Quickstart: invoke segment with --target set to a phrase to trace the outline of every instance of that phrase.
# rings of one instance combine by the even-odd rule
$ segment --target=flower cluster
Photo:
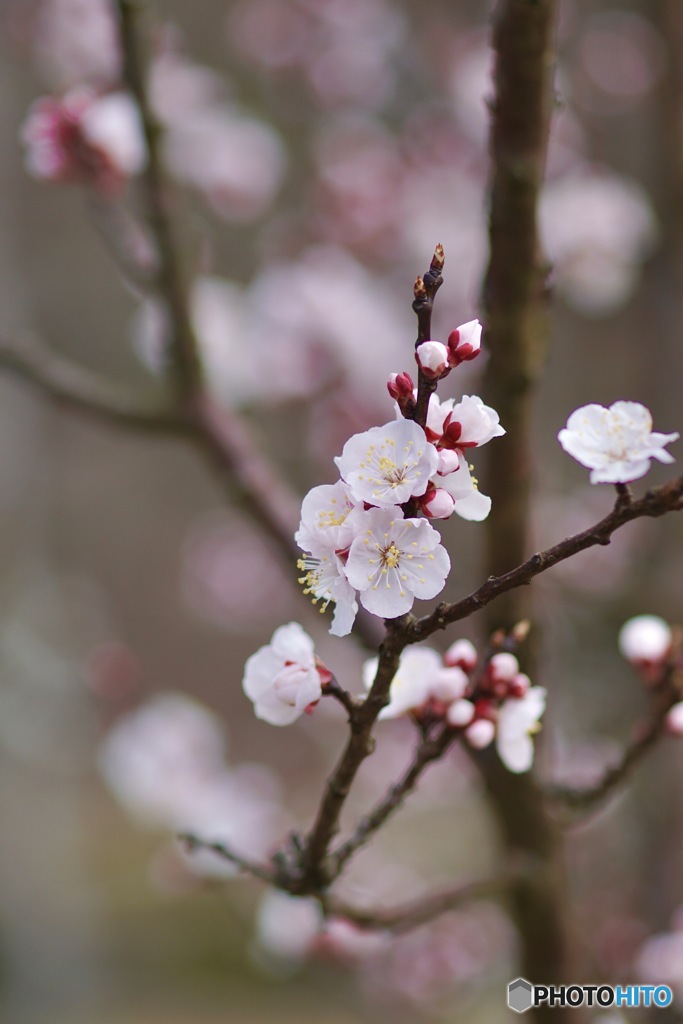
[[[442,590],[451,562],[433,526],[416,515],[420,511],[428,518],[448,518],[454,511],[466,519],[481,520],[488,515],[491,500],[479,493],[464,452],[504,433],[497,414],[478,398],[465,396],[456,404],[453,399],[442,403],[432,394],[425,428],[407,417],[350,437],[336,461],[341,478],[336,484],[314,487],[303,501],[301,524],[295,538],[305,555],[298,563],[304,574],[300,579],[315,602],[336,603],[331,632],[340,637],[350,632],[360,603],[371,613],[390,619],[410,611],[415,598],[430,599]],[[453,331],[446,351],[451,366],[478,354],[481,326],[475,321]],[[392,375],[388,387],[400,410],[408,417],[415,401],[413,382],[408,374]]]
[[[408,648],[403,654],[390,690],[390,701],[380,714],[380,719],[390,719],[409,714],[426,726],[440,720],[462,731],[466,740],[475,749],[487,747],[495,739],[499,756],[509,770],[518,773],[529,770],[533,762],[534,751],[532,737],[539,727],[539,720],[545,708],[546,691],[541,687],[532,687],[529,678],[521,672],[516,656],[505,652],[497,653],[481,666],[475,647],[467,640],[455,641],[443,657],[429,647]],[[363,674],[366,690],[370,690],[377,668],[377,659],[370,659],[364,666]]]

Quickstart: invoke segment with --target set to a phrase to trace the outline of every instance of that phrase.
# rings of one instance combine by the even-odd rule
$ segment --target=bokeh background
[[[240,686],[243,662],[283,622],[299,619],[351,691],[360,692],[361,649],[333,638],[298,591],[295,567],[286,565],[198,454],[180,441],[116,431],[53,406],[30,389],[0,375],[0,1007],[7,1024],[362,1022],[390,1016],[395,1022],[503,1020],[503,987],[515,972],[515,933],[500,907],[479,902],[389,947],[345,933],[315,939],[309,908],[268,900],[255,882],[224,879],[216,863],[189,862],[173,844],[173,771],[194,757],[196,826],[226,834],[256,853],[311,818],[322,780],[343,740],[343,715],[325,706],[285,731],[257,722]],[[334,478],[332,460],[349,434],[394,416],[384,385],[389,373],[412,368],[412,283],[440,240],[446,248],[446,277],[434,319],[436,337],[479,314],[479,287],[486,260],[487,98],[490,94],[489,3],[385,0],[160,0],[152,5],[152,99],[166,130],[166,163],[178,189],[176,209],[194,278],[193,315],[212,389],[220,401],[241,409],[259,443],[299,491]],[[560,451],[555,435],[577,405],[628,398],[648,404],[661,431],[681,430],[683,242],[683,11],[675,1],[616,3],[567,0],[559,6],[557,96],[540,222],[551,269],[552,341],[536,409],[536,544],[547,544],[589,524],[608,509],[612,496]],[[36,334],[68,358],[134,389],[164,371],[164,312],[124,281],[101,237],[109,216],[136,204],[135,184],[110,208],[79,187],[36,182],[25,170],[19,131],[34,98],[85,85],[105,93],[119,86],[119,56],[109,0],[5,0],[0,10],[0,322],[4,335]],[[616,652],[617,629],[631,615],[649,611],[679,622],[683,571],[680,522],[633,523],[606,548],[581,555],[535,583],[544,684],[551,694],[539,769],[548,779],[591,779],[614,752],[646,705],[640,684]],[[651,980],[655,962],[683,981],[679,904],[683,903],[683,753],[668,739],[651,757],[625,795],[567,838],[576,922],[591,979]],[[500,864],[494,829],[473,767],[456,751],[428,774],[421,792],[373,848],[359,856],[346,890],[360,900],[391,902]],[[411,734],[407,724],[386,723],[377,754],[364,767],[348,819],[378,796],[400,769]],[[449,597],[477,585],[481,526],[452,520],[444,528],[454,566]],[[447,394],[476,392],[484,357],[448,378]],[[457,634],[481,641],[475,618]]]

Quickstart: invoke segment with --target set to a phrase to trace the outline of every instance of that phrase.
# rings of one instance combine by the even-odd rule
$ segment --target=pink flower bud
[[[531,686],[531,682],[528,676],[523,673],[519,673],[510,681],[508,691],[511,698],[523,698],[526,694]]]
[[[407,372],[397,374],[392,373],[387,384],[387,388],[391,397],[396,401],[410,397],[412,398],[415,385],[411,377]]]
[[[429,340],[420,344],[416,350],[416,359],[425,376],[432,378],[439,378],[449,372],[449,350],[442,342]]]
[[[666,725],[669,732],[678,735],[683,735],[683,702],[678,702],[669,711],[666,718]]]
[[[449,724],[455,727],[461,727],[469,725],[472,721],[475,711],[474,705],[469,701],[465,699],[460,699],[451,704],[448,709],[446,717]]]
[[[490,661],[489,666],[489,671],[492,679],[498,682],[511,682],[519,673],[519,664],[516,657],[509,653],[502,652],[493,656]]]
[[[670,650],[672,637],[669,625],[660,617],[652,615],[641,615],[628,620],[623,626],[619,634],[619,647],[622,654],[628,661],[637,666],[659,664],[665,659]]]
[[[431,518],[444,519],[448,518],[452,515],[455,505],[455,501],[447,491],[442,488],[437,488],[429,492],[427,499],[422,504],[422,509],[427,517]]]
[[[472,643],[466,639],[459,639],[449,647],[444,656],[444,663],[448,666],[460,667],[464,671],[468,673],[472,672],[476,666],[478,658],[476,649]]]
[[[448,342],[449,362],[452,368],[458,366],[461,362],[470,360],[476,357],[480,352],[482,327],[478,320],[472,320],[458,327],[449,335]]]
[[[491,721],[487,719],[476,719],[467,729],[465,733],[467,740],[472,747],[476,749],[482,749],[490,745],[495,736],[495,724]]]

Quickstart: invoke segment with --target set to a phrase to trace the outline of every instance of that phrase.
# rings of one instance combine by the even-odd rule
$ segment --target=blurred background
[[[246,852],[264,854],[290,829],[310,823],[323,778],[344,740],[344,717],[323,702],[314,716],[280,731],[257,721],[240,685],[244,661],[283,621],[300,620],[347,688],[359,693],[363,650],[329,636],[326,622],[301,599],[294,566],[287,565],[193,449],[179,441],[118,431],[57,408],[26,387],[0,375],[0,1007],[7,1024],[176,1024],[330,1022],[502,1021],[504,984],[515,975],[515,932],[500,907],[482,901],[393,943],[343,930],[320,937],[311,906],[265,894],[257,882],[230,880],[217,860],[184,857],[171,836],[185,826],[225,836]],[[242,411],[259,443],[300,492],[335,477],[332,460],[350,434],[394,417],[385,386],[389,373],[412,369],[412,283],[440,241],[446,249],[445,279],[434,318],[435,338],[479,314],[479,285],[486,261],[487,99],[490,95],[489,4],[387,0],[160,0],[154,3],[150,95],[165,129],[165,162],[178,190],[176,207],[193,276],[192,311],[212,391],[218,400]],[[536,546],[550,544],[604,515],[613,498],[560,450],[555,435],[577,405],[634,398],[651,408],[658,431],[681,430],[683,245],[683,9],[674,1],[618,3],[565,0],[559,12],[557,94],[540,222],[551,269],[553,339],[536,411]],[[0,9],[0,327],[5,335],[35,334],[68,358],[132,389],[164,372],[165,312],[123,278],[106,242],[136,204],[135,184],[113,197],[28,174],[20,134],[33,101],[84,87],[103,96],[120,88],[120,57],[110,0],[5,0]],[[646,706],[642,688],[615,648],[618,629],[627,617],[647,611],[680,622],[683,567],[680,521],[632,523],[609,547],[581,555],[534,583],[550,704],[539,762],[546,778],[579,781],[594,778]],[[682,752],[667,739],[622,796],[567,838],[574,906],[592,980],[652,980],[656,962],[683,986],[683,849]],[[344,886],[358,902],[387,903],[499,866],[496,839],[477,776],[466,758],[454,750],[372,848],[360,854]],[[403,765],[412,729],[393,721],[382,727],[378,752],[362,770],[346,823],[381,794]],[[443,529],[454,567],[447,597],[461,595],[479,583],[480,525],[450,520]],[[448,378],[443,394],[477,393],[484,356]],[[445,639],[480,639],[476,617]],[[658,466],[647,484],[667,478]]]

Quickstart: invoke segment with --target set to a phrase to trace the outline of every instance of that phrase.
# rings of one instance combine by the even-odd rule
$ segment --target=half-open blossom
[[[404,519],[402,509],[371,509],[364,513],[364,531],[352,542],[346,567],[346,574],[350,584],[360,591],[360,601],[368,611],[386,618],[396,617],[410,610],[415,598],[428,599],[435,597],[443,588],[450,566],[448,554],[440,543],[440,534],[424,519]]]
[[[425,376],[432,378],[438,378],[442,376],[450,369],[449,364],[449,349],[442,343],[437,341],[429,340],[420,344],[416,350],[416,359]]]
[[[627,401],[618,401],[608,408],[595,404],[586,405],[572,413],[565,428],[559,432],[558,438],[564,450],[583,465],[591,469],[590,483],[624,483],[638,479],[647,473],[652,457],[666,464],[675,460],[663,447],[679,438],[679,433],[662,434],[652,431],[652,418],[648,409],[639,403]]]
[[[48,97],[37,100],[32,106],[22,129],[22,139],[26,148],[26,167],[33,176],[46,180],[83,182],[105,192],[117,191],[128,177],[139,172],[145,166],[146,154],[138,112],[132,99],[121,92],[99,97],[89,90],[79,89],[69,93],[61,99]]]
[[[341,456],[334,459],[341,476],[348,485],[354,498],[382,508],[403,504],[412,497],[424,494],[430,478],[436,471],[438,464],[436,449],[428,443],[423,429],[413,421],[401,419],[353,436],[346,442]]]
[[[433,395],[430,399],[427,420],[427,436],[441,449],[462,449],[481,446],[495,437],[504,435],[505,431],[500,424],[499,415],[495,410],[488,406],[477,396],[463,396],[457,404],[453,398],[440,403],[437,396]]]
[[[443,488],[437,488],[430,485],[420,504],[422,510],[428,518],[446,519],[452,515],[455,506],[455,502],[451,495]]]
[[[521,773],[529,770],[533,764],[534,750],[532,736],[539,730],[539,721],[545,709],[546,691],[543,687],[531,687],[523,698],[512,698],[505,701],[499,709],[496,733],[496,744],[499,756],[508,769],[515,773]]]
[[[666,621],[656,615],[641,615],[629,619],[621,628],[618,640],[619,648],[623,656],[631,663],[637,665],[647,664],[652,665],[661,663],[670,652],[672,640],[671,628]]]
[[[468,684],[468,678],[461,669],[444,667],[441,656],[429,647],[410,647],[402,653],[397,671],[392,681],[389,695],[390,701],[380,714],[380,719],[393,719],[410,712],[418,712],[432,704],[439,705],[443,712],[454,702],[460,700]],[[377,670],[378,658],[366,662],[363,667],[363,680],[366,690],[370,690]]]
[[[455,367],[464,361],[468,361],[480,354],[482,327],[479,321],[475,319],[460,326],[450,333],[448,340],[449,358],[451,366]]]
[[[242,684],[244,692],[253,701],[256,717],[274,725],[286,725],[292,723],[308,708],[319,700],[322,694],[321,679],[316,662],[313,641],[298,623],[293,622],[277,629],[268,645],[262,647],[247,660]]]

